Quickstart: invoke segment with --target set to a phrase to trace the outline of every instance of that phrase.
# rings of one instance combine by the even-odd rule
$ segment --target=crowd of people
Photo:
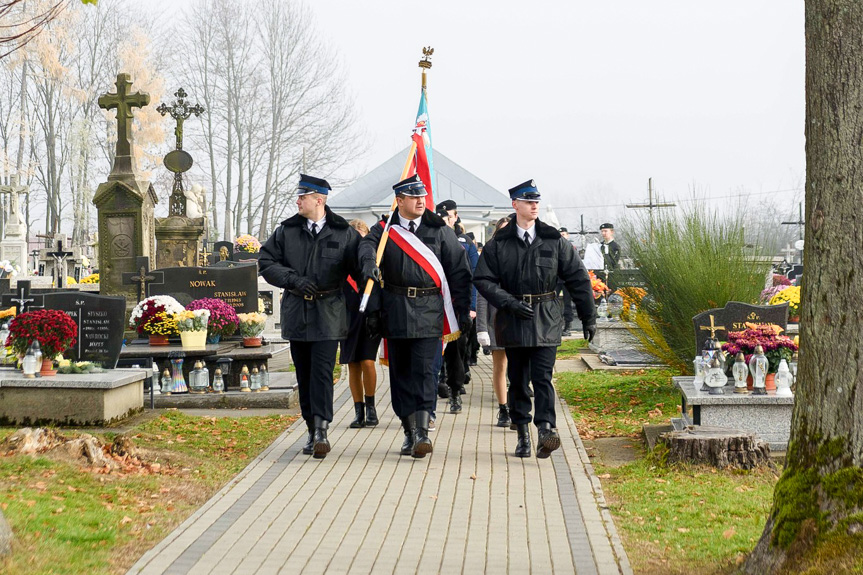
[[[280,224],[263,246],[259,262],[261,274],[269,283],[284,288],[281,335],[288,340],[296,370],[302,416],[309,430],[303,453],[322,459],[332,449],[326,432],[333,419],[333,371],[340,342],[340,362],[347,365],[355,412],[352,428],[372,427],[380,423],[375,405],[376,379],[375,362],[384,337],[384,362],[388,363],[392,409],[400,419],[405,437],[399,453],[421,459],[434,450],[429,433],[434,431],[438,396],[446,399],[449,413],[462,412],[462,398],[480,347],[492,355],[494,393],[498,402],[496,426],[514,428],[518,438],[514,456],[532,457],[531,422],[537,427],[536,457],[545,458],[560,446],[551,379],[556,351],[576,314],[589,341],[595,332],[596,316],[590,277],[576,250],[559,230],[538,219],[541,194],[532,179],[509,190],[514,213],[498,221],[493,235],[480,250],[460,224],[457,205],[452,199],[427,207],[425,186],[416,175],[393,185],[396,208],[390,216],[370,228],[360,220],[348,222],[325,205],[331,188],[324,179],[301,175],[297,196],[298,213]]]

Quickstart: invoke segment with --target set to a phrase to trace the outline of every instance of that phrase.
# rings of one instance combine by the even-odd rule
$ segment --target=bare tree
[[[805,5],[806,69],[806,247],[800,335],[801,346],[797,389],[786,467],[775,489],[772,509],[760,541],[746,562],[745,571],[760,574],[797,571],[809,553],[825,543],[840,538],[840,548],[848,549],[858,545],[843,537],[858,535],[863,527],[863,373],[860,367],[860,334],[863,329],[863,309],[859,304],[863,283],[863,252],[860,248],[863,221],[859,216],[860,192],[863,187],[861,136],[863,124],[858,107],[863,95],[863,6],[855,0],[806,0]]]

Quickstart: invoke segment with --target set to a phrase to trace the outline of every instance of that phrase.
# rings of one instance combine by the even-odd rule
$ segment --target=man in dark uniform
[[[463,331],[457,340],[447,345],[444,351],[444,360],[446,375],[446,382],[449,388],[449,413],[458,413],[462,411],[462,404],[461,395],[465,393],[464,386],[467,381],[467,362],[469,338],[473,329],[467,331]],[[457,229],[456,223],[458,219],[457,206],[456,202],[452,200],[445,200],[438,204],[436,212],[456,234],[459,242],[465,251],[472,275],[478,260],[478,251],[473,241],[465,234]],[[473,286],[471,286],[471,300],[470,313],[472,324],[476,314],[476,295]]]
[[[508,363],[509,391],[512,420],[519,432],[515,456],[530,457],[532,450],[529,431],[531,403],[527,390],[529,381],[533,384],[535,403],[534,422],[537,426],[537,458],[545,458],[560,446],[560,439],[555,429],[554,391],[551,380],[556,351],[561,342],[561,309],[556,291],[558,278],[562,279],[571,296],[583,326],[585,339],[591,340],[595,332],[596,314],[589,275],[577,254],[557,230],[538,219],[540,194],[532,180],[508,190],[516,213],[512,223],[498,231],[486,245],[480,257],[474,277],[474,283],[481,294],[498,309],[495,321],[495,336],[497,344],[505,348]]]
[[[602,238],[601,250],[603,255],[605,269],[612,271],[618,269],[621,251],[619,245],[614,239],[614,226],[610,223],[603,223],[600,227],[600,231]]]
[[[557,289],[558,293],[562,293],[564,310],[563,313],[564,324],[563,331],[563,335],[566,336],[570,335],[574,314],[571,297],[562,280],[559,279]],[[560,227],[559,231],[561,235],[570,245],[568,231],[566,227]]]
[[[426,191],[419,177],[413,176],[393,186],[398,206],[389,221],[404,237],[413,234],[437,262],[422,259],[422,252],[414,249],[407,252],[395,242],[395,229],[387,242],[379,270],[374,263],[384,227],[377,225],[360,242],[359,257],[364,276],[383,283],[378,311],[370,306],[366,323],[371,334],[380,330],[387,339],[392,403],[394,411],[401,419],[406,436],[400,454],[420,458],[432,452],[432,444],[428,436],[430,414],[435,410],[436,396],[433,368],[434,356],[438,352],[444,326],[444,306],[442,288],[426,270],[438,265],[446,278],[459,328],[468,329],[470,324],[470,272],[465,254],[453,230],[447,227],[441,218],[425,207]]]
[[[261,274],[268,283],[285,289],[281,305],[282,337],[289,340],[291,353],[296,369],[301,411],[310,434],[302,452],[321,459],[331,450],[326,431],[333,418],[333,371],[339,341],[348,336],[347,311],[343,289],[348,274],[360,278],[357,260],[357,252],[360,236],[346,221],[325,205],[331,187],[325,180],[301,174],[297,197],[298,214],[282,222],[261,249],[259,264]]]

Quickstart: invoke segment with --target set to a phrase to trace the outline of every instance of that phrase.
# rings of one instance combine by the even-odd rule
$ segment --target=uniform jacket
[[[480,293],[498,310],[494,324],[496,345],[503,347],[540,347],[561,345],[562,305],[558,298],[533,304],[534,318],[530,320],[518,320],[506,307],[516,300],[516,295],[556,292],[558,279],[562,279],[571,296],[579,317],[585,325],[595,323],[596,315],[590,278],[586,269],[575,251],[556,229],[536,219],[536,237],[528,248],[517,234],[519,229],[515,221],[496,232],[492,240],[487,243],[480,257],[474,276],[474,283]]]
[[[437,294],[412,298],[383,289],[376,285],[374,289],[380,291],[379,305],[383,335],[388,338],[396,339],[442,337],[443,332],[443,302],[441,294]],[[441,263],[448,281],[452,302],[456,314],[460,319],[469,313],[470,307],[471,276],[466,254],[453,230],[446,226],[444,220],[429,210],[424,210],[416,235],[435,255]],[[380,266],[384,283],[402,287],[434,287],[434,281],[418,264],[411,259],[392,241],[388,240]],[[359,253],[361,269],[367,271],[374,267],[376,250],[383,232],[383,227],[377,223],[360,242]],[[368,311],[377,311],[371,304]],[[398,218],[397,209],[391,217]]]
[[[618,244],[614,239],[607,244],[603,243],[601,246],[605,267],[610,270],[614,270],[618,268],[621,254],[621,250]]]
[[[347,221],[325,206],[326,223],[315,238],[308,229],[308,220],[298,214],[282,222],[262,247],[259,262],[261,274],[268,283],[285,289],[281,304],[281,329],[283,338],[300,341],[320,341],[345,339],[348,329],[346,304],[343,290],[348,274],[352,274],[357,280],[360,276],[357,261],[357,250],[360,237],[359,233],[348,225]],[[295,281],[301,277],[307,277],[316,284],[318,292],[336,291],[326,297],[310,301],[288,291],[295,289]]]
[[[478,260],[479,254],[475,242],[465,233],[456,234],[459,241],[466,252],[471,273],[472,275],[475,270]],[[477,299],[476,289],[471,286],[471,304],[470,308],[472,311],[476,311]]]
[[[477,293],[476,298],[476,310],[477,314],[476,321],[476,329],[477,333],[484,332],[488,332],[490,343],[488,347],[493,350],[504,349],[496,343],[494,326],[497,309],[486,300],[481,293]]]

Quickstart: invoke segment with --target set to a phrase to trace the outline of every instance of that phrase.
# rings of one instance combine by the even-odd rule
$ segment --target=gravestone
[[[75,346],[63,354],[74,361],[91,361],[107,369],[115,368],[122,348],[125,325],[126,298],[115,296],[103,296],[81,292],[55,292],[42,295],[44,308],[64,311],[74,320],[78,328],[78,340]]]
[[[232,261],[232,255],[234,252],[234,246],[232,242],[224,241],[219,241],[214,243],[213,250],[210,261],[213,264],[223,261]]]
[[[797,278],[802,276],[803,272],[803,264],[796,264],[791,267],[791,269],[787,271],[786,277],[792,281],[796,280]]]
[[[0,307],[6,309],[12,306],[16,306],[16,314],[20,314],[25,312],[32,308],[39,308],[43,307],[43,295],[36,295],[31,292],[31,282],[28,280],[21,280],[16,283],[16,287],[10,293],[0,296]]]
[[[0,246],[0,260],[7,260],[21,267],[21,274],[25,277],[29,275],[29,266],[27,260],[27,234],[26,223],[20,211],[20,198],[21,194],[27,194],[29,199],[29,187],[25,185],[19,185],[19,176],[15,174],[7,177],[5,185],[0,180],[0,194],[9,194],[9,214],[3,230],[4,234]]]
[[[255,263],[259,260],[260,256],[260,252],[250,252],[241,251],[232,253],[232,260],[236,262],[247,263],[253,262]]]
[[[10,293],[11,288],[10,285],[10,278],[6,277],[4,278],[0,278],[0,295]]]
[[[784,330],[787,329],[788,304],[769,306],[754,305],[733,301],[727,303],[724,308],[714,308],[693,316],[693,322],[696,339],[696,354],[702,349],[711,332],[711,325],[715,328],[717,340],[726,341],[728,331],[743,331],[746,323],[776,324]]]
[[[130,93],[131,83],[129,74],[119,73],[116,80],[117,93],[107,93],[99,98],[98,103],[101,108],[116,109],[118,138],[113,166],[106,182],[99,185],[92,200],[98,211],[98,221],[100,290],[102,294],[127,296],[127,307],[130,312],[135,303],[134,285],[123,285],[122,273],[136,271],[136,258],[155,256],[154,207],[158,200],[152,185],[139,177],[133,152],[132,108],[146,106],[149,102],[149,95],[141,92]]]
[[[646,279],[643,274],[639,269],[618,269],[610,272],[609,277],[609,288],[613,291],[621,288],[630,287],[636,287],[646,289],[647,287]]]
[[[160,278],[147,284],[148,296],[169,295],[175,298],[184,306],[195,300],[203,298],[214,298],[221,299],[233,306],[237,313],[245,313],[256,312],[258,308],[258,288],[257,269],[255,265],[238,263],[233,267],[185,267],[156,270],[149,273]]]

